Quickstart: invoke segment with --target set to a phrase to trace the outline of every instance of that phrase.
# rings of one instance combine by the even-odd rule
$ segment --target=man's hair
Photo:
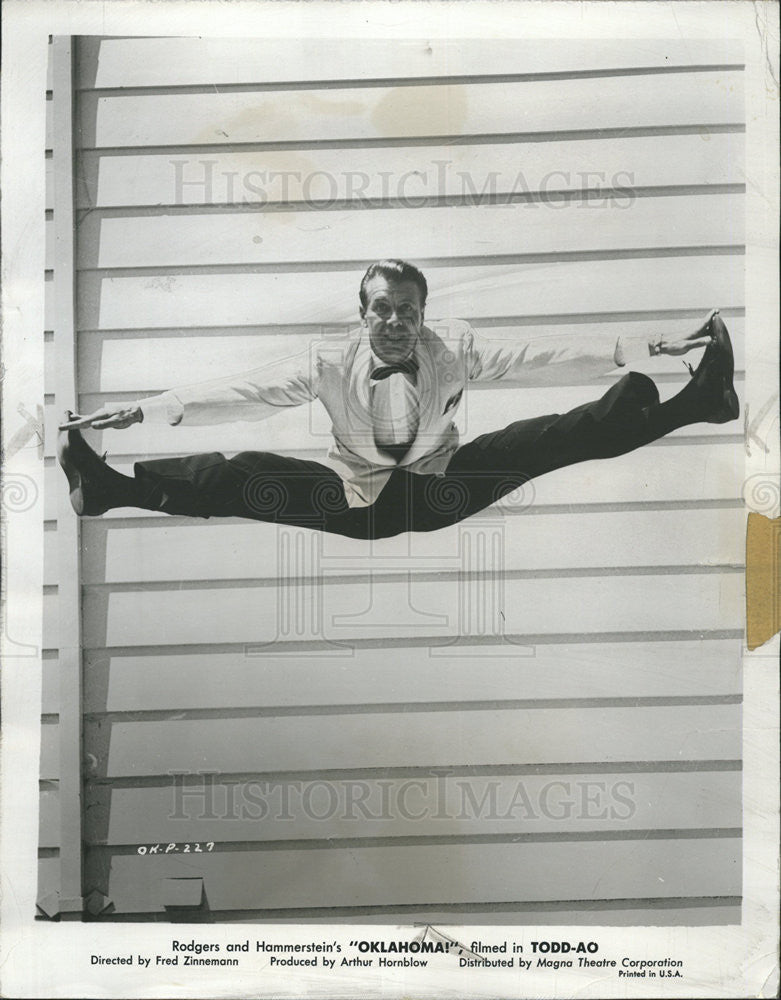
[[[421,307],[424,306],[427,298],[428,288],[426,280],[422,272],[415,266],[405,261],[397,259],[387,259],[371,264],[362,278],[359,295],[361,306],[365,309],[368,304],[368,296],[366,290],[368,284],[374,277],[382,277],[389,281],[410,281],[416,284],[420,292]]]

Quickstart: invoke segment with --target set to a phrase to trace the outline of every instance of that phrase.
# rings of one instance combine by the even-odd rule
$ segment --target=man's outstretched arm
[[[614,341],[604,338],[551,337],[517,341],[489,339],[472,330],[468,351],[470,363],[469,377],[474,380],[509,379],[554,385],[571,383],[574,377],[578,380],[602,377],[617,367],[639,363],[650,356],[665,355],[677,356],[706,347],[711,340],[711,321],[719,310],[713,310],[691,330],[673,338],[656,335],[642,337],[621,335]]]
[[[109,402],[91,414],[73,414],[69,421],[60,425],[61,429],[92,427],[99,430],[109,428],[122,429],[144,421],[174,425],[214,424],[244,420],[263,420],[284,408],[301,405],[314,399],[317,394],[317,370],[308,353],[236,375],[178,388],[128,403]]]

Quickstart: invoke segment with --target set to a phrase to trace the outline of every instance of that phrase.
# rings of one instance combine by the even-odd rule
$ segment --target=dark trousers
[[[135,463],[135,476],[147,506],[171,514],[205,517],[237,517],[307,527],[357,538],[385,538],[407,531],[431,531],[456,523],[547,472],[587,460],[613,457],[629,452],[658,436],[649,427],[647,409],[660,400],[654,383],[646,376],[631,371],[597,400],[569,411],[511,423],[504,429],[481,436],[457,449],[443,475],[417,475],[397,467],[373,506],[348,508],[341,479],[322,464],[263,452],[244,452],[232,458],[213,453]]]

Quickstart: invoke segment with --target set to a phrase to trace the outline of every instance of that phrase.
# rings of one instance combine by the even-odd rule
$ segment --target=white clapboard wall
[[[741,889],[740,721],[742,612],[741,439],[738,424],[690,426],[632,455],[558,471],[468,523],[432,534],[367,543],[232,519],[196,521],[125,509],[82,523],[80,559],[83,641],[84,893],[103,919],[175,919],[704,924],[739,921]],[[358,282],[367,263],[387,255],[411,259],[425,269],[431,290],[426,317],[458,316],[498,338],[684,333],[718,305],[735,339],[738,389],[743,379],[744,130],[741,49],[711,40],[556,42],[297,42],[180,38],[81,38],[75,58],[76,374],[81,411],[259,365],[302,350],[315,337],[356,323]],[[141,426],[90,437],[125,472],[140,457],[256,448],[317,457],[328,447],[328,421],[314,403],[267,422],[188,428]],[[527,416],[566,410],[603,392],[617,373],[554,388],[498,383],[470,390],[460,421],[465,438]],[[44,878],[56,884],[57,634],[53,610],[47,621],[42,827]],[[54,606],[58,583],[56,479],[48,490],[46,587]],[[644,361],[667,396],[689,378],[680,358]],[[48,396],[47,462],[56,478],[53,445],[57,412],[70,402]],[[418,815],[440,790],[448,806]],[[288,818],[278,818],[283,793],[292,801]]]

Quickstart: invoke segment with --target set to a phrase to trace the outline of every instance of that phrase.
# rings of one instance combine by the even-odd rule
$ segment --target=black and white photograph
[[[3,738],[4,996],[392,996],[773,996],[777,988],[777,613],[769,599],[778,569],[777,6],[769,3],[531,4],[327,4],[11,3],[3,17],[36,58],[4,57],[3,548]],[[35,952],[45,965],[33,973],[20,957]],[[29,124],[20,94],[38,94]]]

